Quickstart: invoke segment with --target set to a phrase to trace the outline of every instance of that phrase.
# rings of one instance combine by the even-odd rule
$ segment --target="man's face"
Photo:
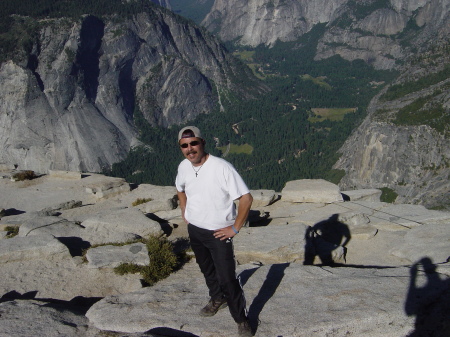
[[[180,148],[183,154],[194,166],[202,164],[202,160],[205,155],[204,146],[202,139],[195,137],[191,137],[187,138],[182,138],[179,142]]]

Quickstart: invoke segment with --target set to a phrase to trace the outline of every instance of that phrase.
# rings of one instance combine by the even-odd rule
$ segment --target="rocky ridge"
[[[98,172],[114,163],[124,159],[131,147],[139,145],[135,121],[140,118],[152,125],[167,126],[191,120],[199,114],[211,112],[218,101],[226,99],[226,94],[251,95],[252,89],[244,91],[238,79],[246,78],[252,80],[251,72],[241,67],[210,34],[165,9],[156,6],[152,11],[135,15],[127,19],[116,16],[102,18],[90,15],[86,15],[78,20],[66,18],[31,21],[38,29],[30,51],[18,50],[14,57],[0,65],[0,162],[47,174],[49,169]]]
[[[341,191],[336,185],[322,180],[300,180],[287,183],[283,191],[259,190],[252,191],[255,200],[246,226],[234,240],[238,269],[246,294],[250,318],[257,336],[406,336],[413,332],[419,335],[433,331],[436,336],[446,336],[450,330],[448,313],[450,269],[449,212],[427,210],[417,205],[383,203],[379,201],[381,191],[374,189]],[[133,238],[163,233],[172,241],[186,236],[186,230],[177,207],[174,187],[147,185],[131,186],[122,179],[78,172],[52,171],[47,175],[28,181],[10,181],[11,170],[1,172],[0,229],[20,228],[17,236],[7,239],[5,230],[0,241],[0,261],[2,272],[0,284],[0,335],[67,336],[101,336],[105,333],[116,336],[227,336],[234,335],[234,323],[225,309],[212,318],[200,318],[195,311],[208,300],[202,277],[194,261],[189,262],[180,270],[152,287],[142,288],[139,275],[117,276],[111,269],[120,262],[150,263],[142,245],[132,244],[116,247],[104,244],[111,242],[126,242]],[[137,206],[131,204],[139,198],[153,199]],[[87,263],[81,259],[81,249],[87,249]],[[95,243],[104,245],[89,249]]]
[[[368,114],[364,121],[350,136],[339,151],[342,155],[333,168],[345,170],[346,174],[339,184],[342,189],[358,189],[372,187],[387,187],[399,194],[395,202],[421,204],[429,208],[434,207],[448,208],[450,204],[450,156],[449,127],[446,116],[450,109],[450,79],[447,78],[432,85],[420,87],[393,99],[382,99],[389,88],[386,88],[373,98],[368,108]],[[404,65],[400,75],[393,85],[400,85],[419,80],[443,70],[450,62],[446,49],[448,44],[444,45],[431,52],[425,53],[419,63],[416,57]],[[408,119],[398,123],[398,112],[418,103],[422,103],[410,113]],[[414,118],[423,118],[417,123]],[[433,111],[442,111],[434,115]]]
[[[322,24],[322,29],[319,33],[315,60],[321,60],[337,55],[349,61],[360,59],[378,69],[396,69],[400,74],[393,84],[413,82],[441,71],[450,64],[448,55],[450,30],[449,1],[414,1],[329,1],[325,3],[302,1],[249,1],[244,4],[218,0],[203,24],[225,40],[255,47],[261,44],[272,46],[278,41],[293,41]],[[339,151],[342,155],[333,168],[346,171],[339,185],[343,189],[388,188],[396,192],[398,197],[396,202],[422,204],[428,207],[448,208],[450,203],[449,196],[450,153],[448,137],[448,120],[444,117],[449,111],[449,82],[448,78],[431,85],[425,85],[395,99],[384,100],[379,98],[389,89],[385,89],[369,103],[367,118],[352,134]],[[418,102],[422,105],[414,108],[408,121],[401,123],[396,122],[399,111]],[[440,119],[432,120],[434,108],[442,111]],[[427,116],[418,122],[413,122],[414,116]],[[439,124],[440,128],[433,127],[432,123]]]
[[[449,35],[449,5],[447,0],[429,0],[413,1],[392,0],[384,2],[370,1],[359,2],[346,0],[318,1],[297,0],[293,1],[276,0],[239,2],[235,1],[216,0],[212,9],[202,24],[225,41],[236,41],[240,44],[255,47],[261,44],[272,46],[278,41],[294,41],[320,23],[326,25],[317,47],[316,58],[318,60],[338,55],[347,60],[361,59],[372,65],[377,69],[393,69],[399,65],[395,62],[404,60],[411,55],[413,48],[420,50],[431,40],[446,40]]]

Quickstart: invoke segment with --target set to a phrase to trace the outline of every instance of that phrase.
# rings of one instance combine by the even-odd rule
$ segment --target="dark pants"
[[[188,230],[191,247],[195,254],[196,260],[205,279],[209,292],[210,297],[215,300],[225,297],[231,314],[236,323],[240,323],[246,320],[246,304],[244,294],[239,280],[236,276],[236,261],[235,263],[232,239],[221,240],[213,236],[214,231],[200,228],[189,223]]]

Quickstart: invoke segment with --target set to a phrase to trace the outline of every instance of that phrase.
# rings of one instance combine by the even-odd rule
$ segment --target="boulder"
[[[59,212],[62,211],[80,207],[82,206],[82,201],[70,200],[71,201],[64,202],[54,206],[48,207],[45,208],[38,212],[41,215],[50,215],[50,216],[54,215],[58,215]]]
[[[138,187],[130,191],[130,193],[123,194],[118,197],[120,203],[125,205],[131,207],[133,203],[139,199],[147,199],[148,202],[155,201],[171,204],[170,209],[177,208],[177,194],[175,186],[162,186],[147,184],[140,184]],[[145,210],[146,203],[135,207]]]
[[[159,218],[168,220],[172,218],[178,217],[181,218],[181,212],[180,208],[175,209],[166,211],[158,211],[154,213],[159,217]]]
[[[371,225],[380,230],[393,231],[406,231],[412,228],[420,226],[426,223],[444,223],[448,221],[448,212],[429,210],[420,205],[394,204],[379,202],[358,201],[357,203],[349,202],[344,203],[347,207],[351,207],[353,210],[369,216]]]
[[[96,182],[86,186],[86,192],[92,194],[97,199],[112,197],[119,194],[129,192],[130,190],[130,186],[124,179],[120,178],[111,178],[103,181]]]
[[[81,232],[80,236],[82,241],[88,243],[87,246],[97,245],[101,245],[113,243],[124,243],[141,239],[143,237],[135,233],[132,233],[117,231],[113,228],[104,227],[102,228],[94,228],[93,230],[89,229]]]
[[[449,223],[440,223],[436,224],[426,224],[409,230],[405,235],[403,241],[391,249],[390,253],[398,257],[414,262],[425,256],[430,258],[437,263],[444,263],[450,261],[450,236]]]
[[[14,170],[16,168],[15,165],[3,163],[0,163],[0,172],[9,171]]]
[[[239,234],[235,236],[233,240],[235,249],[235,255],[237,260],[240,264],[244,264],[252,262],[256,262],[266,264],[270,263],[293,262],[303,262],[305,247],[305,234],[308,227],[301,223],[294,223],[285,225],[258,227],[247,227],[240,230]]]
[[[347,212],[345,213],[340,213],[338,217],[339,221],[349,226],[355,227],[356,226],[366,225],[370,223],[370,219],[368,215],[363,213],[355,212]]]
[[[177,207],[176,202],[174,206],[174,203],[172,199],[168,199],[164,200],[153,200],[148,202],[144,204],[145,213],[154,213],[162,211],[168,211],[172,210]]]
[[[47,234],[56,237],[80,237],[83,230],[79,223],[69,221],[63,218],[52,216],[37,216],[31,219],[26,220],[20,225],[19,230],[18,236],[22,237],[33,236],[38,236]]]
[[[124,242],[125,239],[128,240],[130,236],[141,237],[152,235],[158,235],[163,234],[159,223],[150,219],[137,209],[133,208],[115,208],[100,212],[90,217],[80,224],[85,228],[85,234],[84,238],[92,244],[96,243],[119,242]],[[117,241],[107,241],[108,238],[119,237],[123,235],[123,240]]]
[[[83,177],[82,176],[81,172],[75,171],[55,170],[49,170],[48,173],[52,178],[71,179],[80,179]]]
[[[71,256],[67,247],[51,235],[37,235],[39,236],[19,237],[17,236],[12,238],[0,241],[0,263],[5,263],[17,261],[25,261],[42,259],[53,260],[58,260],[71,259]]]
[[[112,269],[106,268],[88,268],[86,263],[79,263],[79,257],[72,259],[70,256],[65,259],[58,260],[42,259],[26,260],[4,263],[1,265],[2,275],[0,282],[0,294],[5,294],[12,291],[18,292],[22,294],[33,292],[36,294],[35,298],[45,299],[64,300],[68,301],[76,297],[95,298],[132,292],[142,288],[141,278],[141,274],[134,274],[118,275]],[[0,242],[9,241],[13,239],[0,240]],[[0,326],[2,325],[0,315]]]
[[[0,303],[1,320],[0,329],[0,336],[46,336],[50,337],[67,336],[86,336],[90,324],[85,316],[76,313],[81,311],[79,308],[69,303],[47,303],[36,300],[30,300],[18,299]]]
[[[322,179],[304,179],[302,180],[296,180],[287,182],[281,193],[283,201],[294,202],[301,203],[299,202],[320,203],[331,203],[339,201],[344,201],[338,186]]]
[[[279,199],[279,194],[277,193],[273,190],[266,190],[263,189],[259,190],[250,190],[251,195],[252,193],[253,199],[252,208],[258,208],[263,206],[267,206]]]
[[[109,245],[92,248],[87,251],[86,256],[89,268],[113,268],[118,266],[123,263],[131,263],[139,265],[150,265],[150,259],[146,245],[142,243],[136,243],[122,246],[117,246]]]
[[[378,189],[362,189],[360,190],[356,190],[342,191],[342,193],[344,200],[353,201],[360,201],[358,200],[366,201],[379,202],[381,197],[382,191]]]
[[[368,240],[372,238],[378,233],[378,229],[370,225],[365,225],[367,226],[362,225],[364,226],[358,226],[354,228],[351,228],[351,235],[352,239],[364,240]]]

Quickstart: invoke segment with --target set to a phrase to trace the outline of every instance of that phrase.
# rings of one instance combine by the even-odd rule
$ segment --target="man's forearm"
[[[179,205],[181,210],[181,214],[186,223],[187,222],[185,216],[185,212],[187,200],[186,193],[184,192],[178,192],[177,190],[178,201],[179,199]]]

